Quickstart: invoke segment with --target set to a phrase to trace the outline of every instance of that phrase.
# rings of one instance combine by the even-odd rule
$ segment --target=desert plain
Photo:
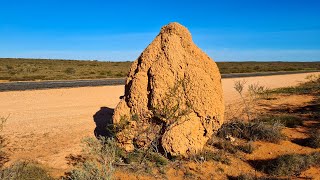
[[[94,137],[94,130],[96,125],[92,116],[99,111],[101,107],[115,108],[119,101],[119,97],[124,94],[124,85],[117,86],[87,87],[74,88],[54,89],[23,91],[0,92],[0,97],[1,101],[0,108],[0,117],[8,117],[4,127],[3,134],[7,141],[6,151],[9,153],[9,164],[18,160],[30,160],[35,161],[45,166],[54,177],[63,176],[72,166],[68,163],[68,157],[80,154],[82,149],[81,140],[86,136]],[[270,88],[276,88],[294,86],[307,81],[306,77],[311,74],[319,75],[320,73],[304,73],[302,74],[278,75],[271,76],[222,79],[223,90],[226,106],[239,102],[239,96],[234,87],[234,82],[240,80],[244,80],[249,84],[260,83],[258,84]],[[298,96],[290,99],[290,104],[295,104],[304,103],[313,99],[308,96]],[[264,151],[262,148],[258,151]]]

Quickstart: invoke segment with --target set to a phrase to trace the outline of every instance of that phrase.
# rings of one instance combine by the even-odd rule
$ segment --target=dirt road
[[[103,106],[114,108],[119,100],[119,96],[123,95],[124,86],[120,86],[83,87],[79,88],[39,90],[31,91],[0,92],[0,117],[8,117],[4,130],[4,134],[9,143],[7,148],[10,156],[10,162],[23,159],[32,159],[48,167],[54,175],[60,175],[70,167],[67,164],[66,156],[79,153],[81,149],[81,139],[86,136],[93,136],[95,125],[93,119],[93,115]],[[238,95],[233,88],[234,81],[244,79],[250,84],[257,82],[262,85],[272,88],[296,85],[300,82],[305,81],[305,77],[310,74],[320,74],[320,73],[307,73],[303,74],[280,75],[260,77],[236,78],[222,79],[226,104],[231,103],[234,99],[238,99]]]

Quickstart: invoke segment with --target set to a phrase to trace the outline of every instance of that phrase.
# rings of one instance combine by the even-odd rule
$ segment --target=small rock
[[[225,139],[230,141],[231,142],[235,142],[236,139],[230,135],[227,135],[225,138]]]

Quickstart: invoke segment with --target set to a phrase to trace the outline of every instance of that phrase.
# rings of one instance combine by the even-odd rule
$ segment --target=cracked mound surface
[[[170,23],[162,28],[159,34],[132,65],[126,81],[124,98],[120,102],[115,109],[113,120],[114,124],[123,124],[124,119],[128,124],[118,132],[116,136],[121,146],[129,151],[134,149],[134,145],[140,147],[145,147],[158,138],[159,144],[164,151],[174,156],[180,155],[185,156],[195,153],[201,150],[211,135],[222,125],[224,118],[224,104],[220,73],[215,62],[194,44],[190,33],[185,27],[177,23]],[[157,125],[152,126],[153,122]]]

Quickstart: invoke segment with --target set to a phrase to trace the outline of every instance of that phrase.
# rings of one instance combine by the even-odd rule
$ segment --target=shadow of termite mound
[[[96,125],[96,127],[94,131],[94,134],[97,138],[101,136],[106,137],[113,137],[114,133],[107,127],[111,127],[113,124],[112,115],[113,117],[114,109],[107,107],[101,107],[99,111],[96,112],[93,116],[94,121]]]

